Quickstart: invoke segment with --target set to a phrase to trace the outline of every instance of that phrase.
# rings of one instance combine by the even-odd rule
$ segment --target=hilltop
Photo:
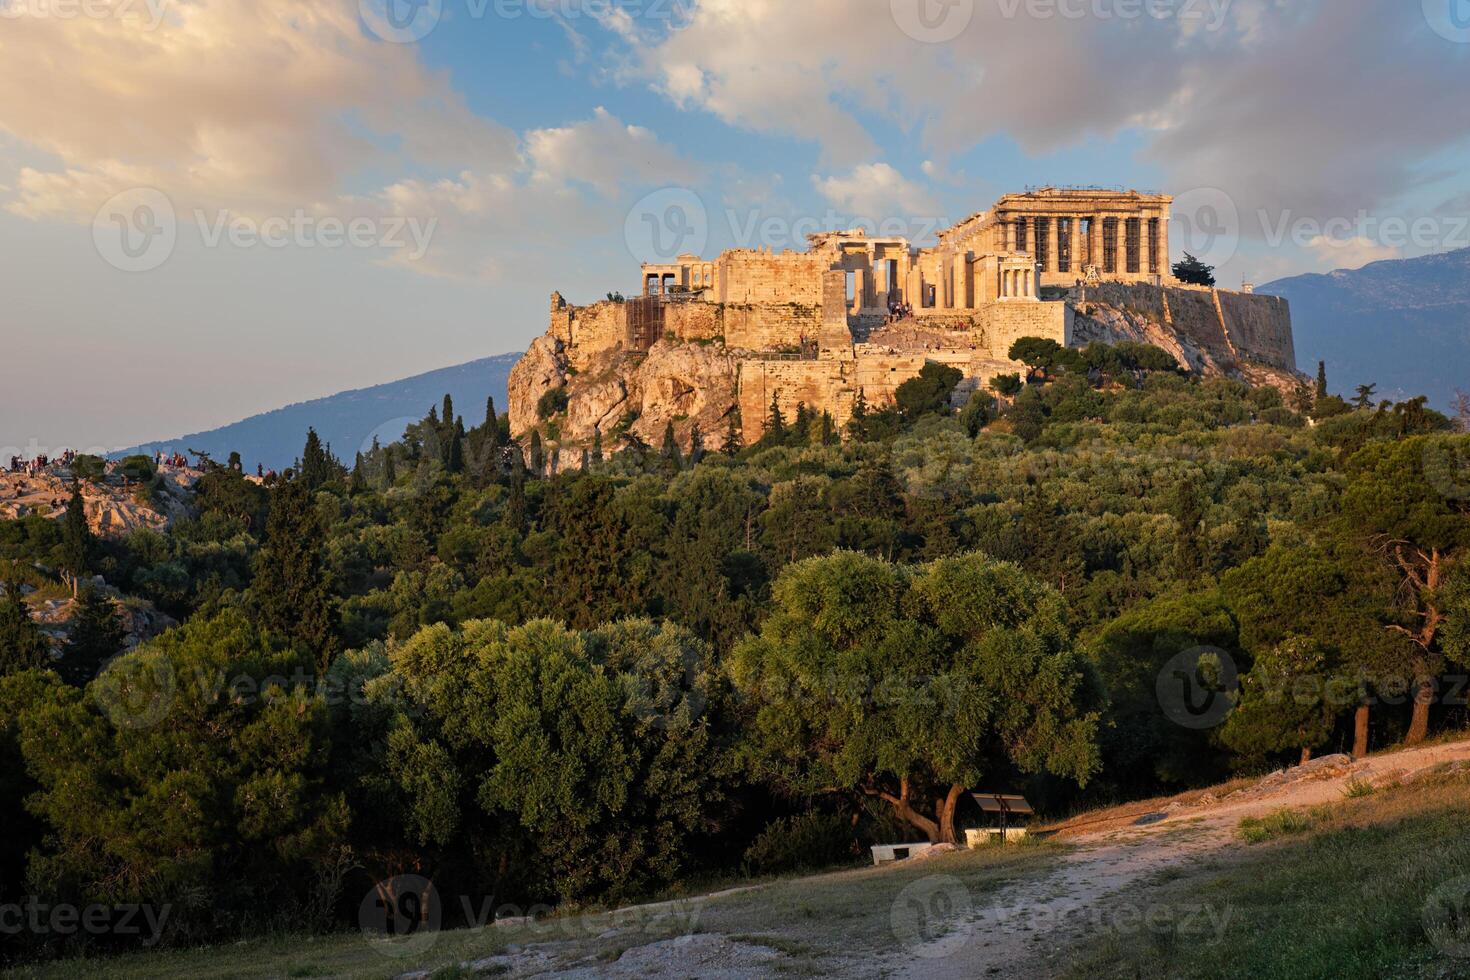
[[[1411,259],[1380,261],[1361,268],[1287,278],[1259,287],[1258,292],[1282,297],[1290,301],[1302,366],[1312,370],[1318,360],[1326,360],[1333,389],[1350,394],[1358,384],[1376,383],[1379,397],[1398,400],[1408,395],[1427,394],[1435,407],[1449,407],[1457,390],[1470,390],[1470,248],[1457,251]]]
[[[314,427],[323,441],[350,462],[357,451],[368,447],[376,434],[384,444],[399,439],[408,423],[420,419],[429,406],[437,404],[448,392],[472,426],[482,421],[487,397],[493,397],[502,410],[507,401],[507,378],[519,355],[505,353],[391,382],[297,403],[212,430],[142,444],[114,453],[116,458],[134,454],[149,455],[200,450],[222,461],[232,452],[240,452],[245,469],[253,471],[257,464],[276,471],[290,467],[300,452],[308,427]]]

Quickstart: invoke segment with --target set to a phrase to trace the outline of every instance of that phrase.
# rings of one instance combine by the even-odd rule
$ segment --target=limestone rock
[[[539,423],[538,402],[546,392],[565,386],[567,379],[567,363],[564,347],[560,340],[548,335],[544,335],[534,340],[525,354],[512,369],[508,380],[509,396],[509,414],[512,431],[518,433],[529,430]]]

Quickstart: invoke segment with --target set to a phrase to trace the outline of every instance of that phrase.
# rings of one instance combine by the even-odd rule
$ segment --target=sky
[[[988,207],[1002,194],[1045,185],[1115,186],[1176,195],[1171,245],[1204,256],[1227,286],[1469,246],[1470,0],[77,0],[0,0],[0,455],[124,446],[213,427],[271,408],[523,347],[544,330],[552,290],[577,303],[639,289],[638,263],[689,251],[713,257],[727,247],[803,247],[808,232],[861,226],[928,244],[936,230]]]

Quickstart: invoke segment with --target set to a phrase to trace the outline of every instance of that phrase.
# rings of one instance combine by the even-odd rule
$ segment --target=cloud
[[[679,106],[706,110],[735,127],[816,142],[830,170],[875,158],[874,142],[908,141],[923,147],[940,174],[950,158],[997,136],[1008,136],[1033,157],[1134,131],[1142,136],[1141,158],[1163,170],[1171,189],[1223,188],[1246,214],[1262,209],[1330,217],[1380,207],[1430,179],[1420,162],[1464,145],[1470,126],[1470,100],[1463,99],[1464,48],[1433,34],[1417,4],[1400,0],[1204,0],[1169,4],[977,2],[967,28],[946,44],[928,44],[900,29],[888,0],[702,0],[686,28],[634,46],[631,72]],[[1155,8],[1180,15],[1153,16]]]
[[[591,119],[566,127],[534,130],[525,135],[526,152],[536,173],[555,179],[581,181],[592,185],[605,196],[612,195],[621,186],[638,186],[663,183],[686,184],[698,179],[697,169],[664,144],[648,129],[634,125],[626,125],[599,106]]]
[[[830,203],[856,216],[873,220],[933,216],[939,207],[930,194],[886,163],[873,163],[858,166],[847,176],[812,177],[814,186]]]
[[[377,168],[441,167],[473,159],[513,167],[518,143],[514,132],[472,113],[444,75],[424,70],[411,46],[377,43],[364,35],[352,0],[177,0],[156,30],[144,18],[24,16],[6,19],[0,42],[0,126],[22,143],[59,159],[59,168],[26,172],[9,210],[26,217],[88,217],[113,193],[142,184],[167,191],[180,206],[228,207],[242,213],[308,205],[332,196],[354,175]]]
[[[1357,269],[1374,262],[1402,258],[1404,251],[1400,248],[1381,244],[1363,236],[1358,236],[1348,239],[1331,238],[1324,235],[1319,235],[1307,243],[1307,248],[1318,260],[1322,271],[1331,271],[1341,269]]]

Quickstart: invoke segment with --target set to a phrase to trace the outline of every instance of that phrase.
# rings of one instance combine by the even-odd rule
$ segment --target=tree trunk
[[[955,826],[955,815],[958,803],[965,789],[961,785],[953,784],[939,810],[939,816],[940,842],[958,844]]]
[[[1301,753],[1299,765],[1305,765],[1311,761],[1313,753],[1313,749],[1309,746],[1304,746],[1301,751]]]
[[[1429,732],[1430,707],[1434,697],[1434,684],[1431,678],[1420,678],[1416,683],[1412,720],[1405,744],[1410,745],[1420,744],[1427,740]]]
[[[925,834],[930,843],[941,843],[940,828],[937,821],[926,816],[913,808],[910,802],[910,790],[908,781],[905,777],[900,783],[900,794],[896,797],[889,793],[879,792],[875,794],[890,803],[898,817]]]
[[[1355,718],[1355,733],[1353,755],[1355,759],[1365,758],[1369,751],[1369,738],[1370,706],[1366,702],[1358,706]]]

